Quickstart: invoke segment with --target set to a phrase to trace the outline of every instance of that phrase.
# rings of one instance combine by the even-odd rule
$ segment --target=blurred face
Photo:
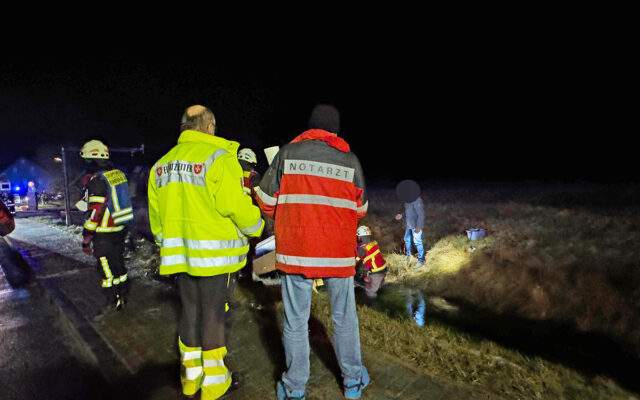
[[[396,194],[399,200],[405,203],[410,203],[416,200],[420,195],[421,191],[419,185],[415,181],[411,180],[403,180],[397,185],[396,190]]]

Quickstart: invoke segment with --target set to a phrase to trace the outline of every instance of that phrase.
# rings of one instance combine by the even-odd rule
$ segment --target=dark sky
[[[215,57],[194,62],[183,61],[179,53],[145,56],[134,53],[80,57],[62,54],[5,56],[0,68],[0,166],[21,155],[33,157],[41,146],[79,146],[88,139],[99,138],[112,147],[146,146],[141,162],[151,164],[177,142],[180,118],[187,105],[204,104],[215,112],[220,135],[256,149],[286,143],[303,131],[312,105],[331,102],[341,111],[342,133],[362,162],[367,179],[424,179],[593,180],[604,181],[637,180],[636,153],[630,136],[637,133],[637,124],[630,124],[631,106],[626,62],[615,51],[562,41],[506,41],[491,44],[470,38],[462,45],[436,47],[413,45],[408,49],[356,52],[342,56],[250,57],[228,61]]]

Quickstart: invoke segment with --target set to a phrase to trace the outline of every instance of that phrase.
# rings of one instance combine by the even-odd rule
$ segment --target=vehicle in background
[[[4,192],[6,191],[0,191],[0,199],[14,216],[16,211],[15,208],[14,196],[10,191]]]

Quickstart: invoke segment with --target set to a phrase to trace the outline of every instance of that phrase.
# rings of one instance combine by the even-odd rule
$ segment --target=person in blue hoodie
[[[425,253],[422,238],[424,222],[424,205],[421,196],[421,190],[419,184],[412,180],[402,180],[396,187],[396,193],[397,197],[404,205],[405,231],[404,239],[405,243],[405,251],[407,263],[409,262],[413,247],[415,246],[417,253],[418,262],[413,268],[417,269],[422,267],[425,263]],[[399,220],[403,218],[403,214],[397,214],[395,218]]]

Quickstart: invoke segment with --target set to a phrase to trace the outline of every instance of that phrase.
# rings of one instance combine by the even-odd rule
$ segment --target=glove
[[[90,243],[84,243],[83,241],[82,246],[82,251],[86,254],[90,256],[93,256],[93,251]]]

